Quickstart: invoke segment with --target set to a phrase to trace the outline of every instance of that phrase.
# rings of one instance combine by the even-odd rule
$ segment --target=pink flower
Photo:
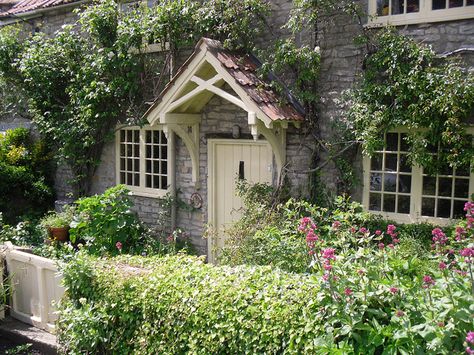
[[[322,277],[323,281],[327,282],[329,279],[330,275],[327,273],[325,273]]]
[[[337,221],[335,221],[332,223],[332,227],[335,231],[336,230],[341,226],[341,222],[336,220]]]
[[[472,202],[466,202],[464,207],[464,211],[466,211],[466,216],[469,217],[474,213],[474,203]]]
[[[444,233],[440,228],[436,228],[432,230],[433,239],[432,237],[432,239],[435,244],[444,245],[447,243],[448,239]]]
[[[322,251],[322,257],[327,260],[335,260],[336,258],[334,254],[335,253],[335,249],[331,248],[327,248]]]
[[[384,243],[380,242],[378,245],[378,248],[381,250],[383,250],[385,247]]]
[[[442,270],[443,270],[447,268],[447,265],[443,262],[441,261],[439,264],[439,269]]]
[[[469,343],[474,344],[474,331],[469,331],[467,334],[466,338],[466,342]]]
[[[346,296],[351,296],[353,292],[350,288],[345,288],[344,293]]]
[[[315,225],[310,217],[303,217],[300,221],[300,226],[299,224],[298,230],[301,232],[306,233],[312,230],[317,229],[316,225]]]
[[[309,242],[313,242],[318,241],[319,238],[318,235],[315,234],[313,230],[310,230],[306,235],[306,241]]]
[[[423,278],[423,288],[429,288],[435,284],[436,283],[434,279],[430,276],[429,275],[425,275]]]
[[[466,248],[461,250],[460,255],[467,258],[472,257],[474,257],[474,248]]]
[[[364,234],[368,232],[367,228],[363,227],[362,226],[359,230],[360,233]]]
[[[399,234],[395,232],[396,228],[396,226],[391,224],[387,226],[387,234],[393,238],[394,238]]]
[[[469,347],[467,347],[466,350],[466,354],[473,355],[474,354],[474,350],[473,350]]]
[[[466,234],[466,230],[462,227],[458,226],[455,231],[455,237],[456,241],[460,241],[462,240],[464,235]]]
[[[399,292],[399,289],[395,287],[390,287],[389,291],[393,294],[395,294]]]
[[[437,325],[438,327],[443,328],[444,328],[445,325],[444,322],[438,322]]]
[[[375,233],[378,237],[379,236],[382,234],[382,231],[380,230],[376,230]]]
[[[350,231],[351,233],[355,233],[357,231],[356,227],[352,226],[350,229]]]
[[[122,244],[119,240],[116,244],[116,248],[121,252],[122,248]]]
[[[327,262],[326,262],[323,264],[323,268],[328,271],[332,270],[332,266],[328,260]]]
[[[393,244],[397,244],[401,241],[399,239],[395,238],[392,239]]]
[[[386,246],[390,248],[390,249],[394,249],[394,244],[389,244]]]
[[[401,310],[397,310],[395,314],[397,317],[401,317],[405,315],[405,313]]]

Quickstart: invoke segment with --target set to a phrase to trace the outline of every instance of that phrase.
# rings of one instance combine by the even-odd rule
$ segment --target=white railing
[[[50,332],[54,332],[55,326],[55,322],[57,318],[55,305],[64,294],[64,289],[61,285],[61,277],[58,273],[57,267],[54,261],[23,251],[17,249],[11,243],[7,242],[6,257],[7,271],[10,278],[11,286],[10,316],[21,321]]]

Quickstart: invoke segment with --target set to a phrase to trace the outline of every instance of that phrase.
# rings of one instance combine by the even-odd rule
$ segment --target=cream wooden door
[[[216,233],[215,237],[208,241],[209,249],[208,254],[211,262],[215,261],[215,253],[224,245],[225,237],[223,231],[225,227],[240,217],[241,213],[242,201],[236,194],[236,185],[237,179],[245,179],[251,183],[263,182],[271,183],[272,179],[272,150],[270,144],[264,141],[222,140],[209,140],[209,174],[208,178],[209,196],[209,223],[215,228]]]

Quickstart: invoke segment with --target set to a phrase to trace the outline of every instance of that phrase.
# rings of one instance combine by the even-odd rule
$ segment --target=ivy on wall
[[[465,125],[472,116],[474,107],[474,74],[464,68],[459,58],[440,58],[430,47],[398,33],[391,29],[378,31],[372,40],[374,47],[373,53],[367,56],[363,76],[359,86],[350,95],[348,118],[349,127],[353,129],[355,136],[362,144],[365,153],[370,154],[383,146],[383,134],[389,130],[402,127],[408,130],[408,141],[411,161],[420,164],[434,173],[447,164],[453,167],[465,166],[474,163],[474,150],[471,136],[466,133]]]

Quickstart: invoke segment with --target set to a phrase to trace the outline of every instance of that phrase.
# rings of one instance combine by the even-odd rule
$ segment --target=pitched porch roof
[[[274,121],[297,122],[304,121],[304,109],[287,90],[283,95],[277,93],[271,86],[271,82],[279,80],[274,76],[270,76],[267,80],[258,77],[257,72],[261,64],[255,56],[239,52],[226,50],[219,41],[203,38],[197,44],[194,52],[180,68],[177,73],[154,102],[145,115],[152,124],[157,121],[157,116],[163,113],[174,112],[199,112],[212,96],[216,94],[248,111],[255,112],[256,116],[268,126]],[[226,92],[220,88],[226,82],[239,97]],[[186,103],[194,99],[194,104]],[[244,106],[239,105],[239,99]],[[207,69],[203,66],[207,64]]]

